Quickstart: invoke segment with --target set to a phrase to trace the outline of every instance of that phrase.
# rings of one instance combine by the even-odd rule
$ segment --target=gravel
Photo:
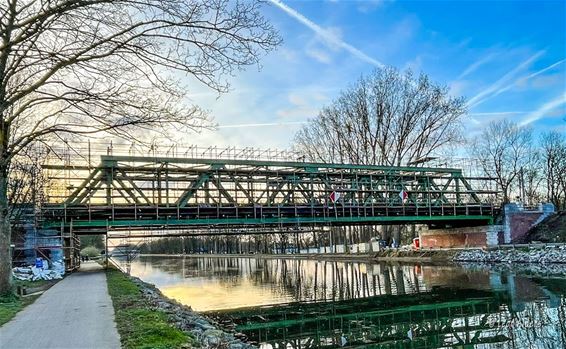
[[[539,275],[566,275],[566,246],[553,246],[522,248],[513,249],[515,248],[492,250],[482,250],[478,249],[472,250],[466,250],[459,252],[453,257],[453,261],[467,268],[474,268],[476,267],[503,270],[510,270]]]
[[[465,250],[457,253],[452,260],[456,261],[477,262],[506,263],[539,263],[543,264],[562,263],[566,263],[566,246],[554,246],[552,247],[530,248],[513,249],[483,250],[478,249],[472,250]]]

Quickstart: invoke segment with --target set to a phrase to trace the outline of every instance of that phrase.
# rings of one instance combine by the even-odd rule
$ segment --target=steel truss
[[[71,227],[78,233],[122,229],[200,227],[227,225],[233,227],[303,225],[401,224],[409,223],[473,225],[490,223],[495,213],[492,201],[494,191],[475,191],[470,183],[474,181],[487,181],[489,178],[465,178],[459,169],[415,167],[399,167],[243,160],[157,157],[102,156],[100,164],[93,168],[86,166],[69,167],[57,165],[46,165],[52,185],[49,195],[50,203],[42,209],[46,227]],[[409,194],[404,201],[400,195],[401,191]],[[330,198],[333,192],[340,197],[334,201]]]

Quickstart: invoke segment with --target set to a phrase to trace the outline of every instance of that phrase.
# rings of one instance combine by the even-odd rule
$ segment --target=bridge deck
[[[125,206],[75,206],[71,207],[51,206],[44,207],[44,228],[60,228],[62,219],[65,227],[72,227],[75,233],[86,233],[101,230],[118,230],[165,227],[173,229],[182,228],[201,228],[219,225],[235,227],[329,225],[339,226],[347,225],[432,224],[459,226],[491,224],[495,213],[492,205],[479,205],[427,207],[407,206],[390,207],[382,206],[303,207],[247,207],[243,206],[223,207],[147,207]]]

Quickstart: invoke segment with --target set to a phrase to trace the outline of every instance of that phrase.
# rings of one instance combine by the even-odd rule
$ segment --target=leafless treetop
[[[404,165],[431,155],[445,146],[459,139],[460,119],[465,111],[463,99],[450,97],[446,89],[431,82],[425,74],[415,78],[411,72],[402,73],[392,68],[376,70],[371,76],[361,78],[354,86],[341,93],[338,99],[321,111],[319,115],[296,135],[295,144],[297,151],[303,153],[312,161],[333,161],[370,164],[395,165]]]
[[[245,66],[257,64],[261,55],[272,49],[281,41],[272,27],[259,12],[260,1],[205,1],[157,0],[4,0],[0,5],[0,112],[3,159],[8,159],[33,141],[49,135],[84,134],[105,131],[129,137],[135,128],[155,129],[165,123],[192,128],[201,127],[206,121],[206,115],[197,107],[186,103],[186,78],[196,79],[218,92],[228,91],[226,77]]]

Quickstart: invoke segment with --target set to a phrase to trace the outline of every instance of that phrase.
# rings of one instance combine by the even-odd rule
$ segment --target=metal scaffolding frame
[[[459,226],[489,224],[497,212],[492,203],[495,192],[490,190],[475,190],[471,184],[491,181],[482,177],[465,177],[460,169],[419,167],[399,167],[258,160],[125,156],[104,155],[97,166],[47,164],[43,166],[51,183],[48,193],[48,203],[43,208],[43,225],[47,228],[59,228],[79,233],[105,233],[109,230],[202,228],[225,226],[233,227],[270,226],[385,224],[402,224],[415,223]],[[404,201],[399,194],[403,192],[408,194]]]

